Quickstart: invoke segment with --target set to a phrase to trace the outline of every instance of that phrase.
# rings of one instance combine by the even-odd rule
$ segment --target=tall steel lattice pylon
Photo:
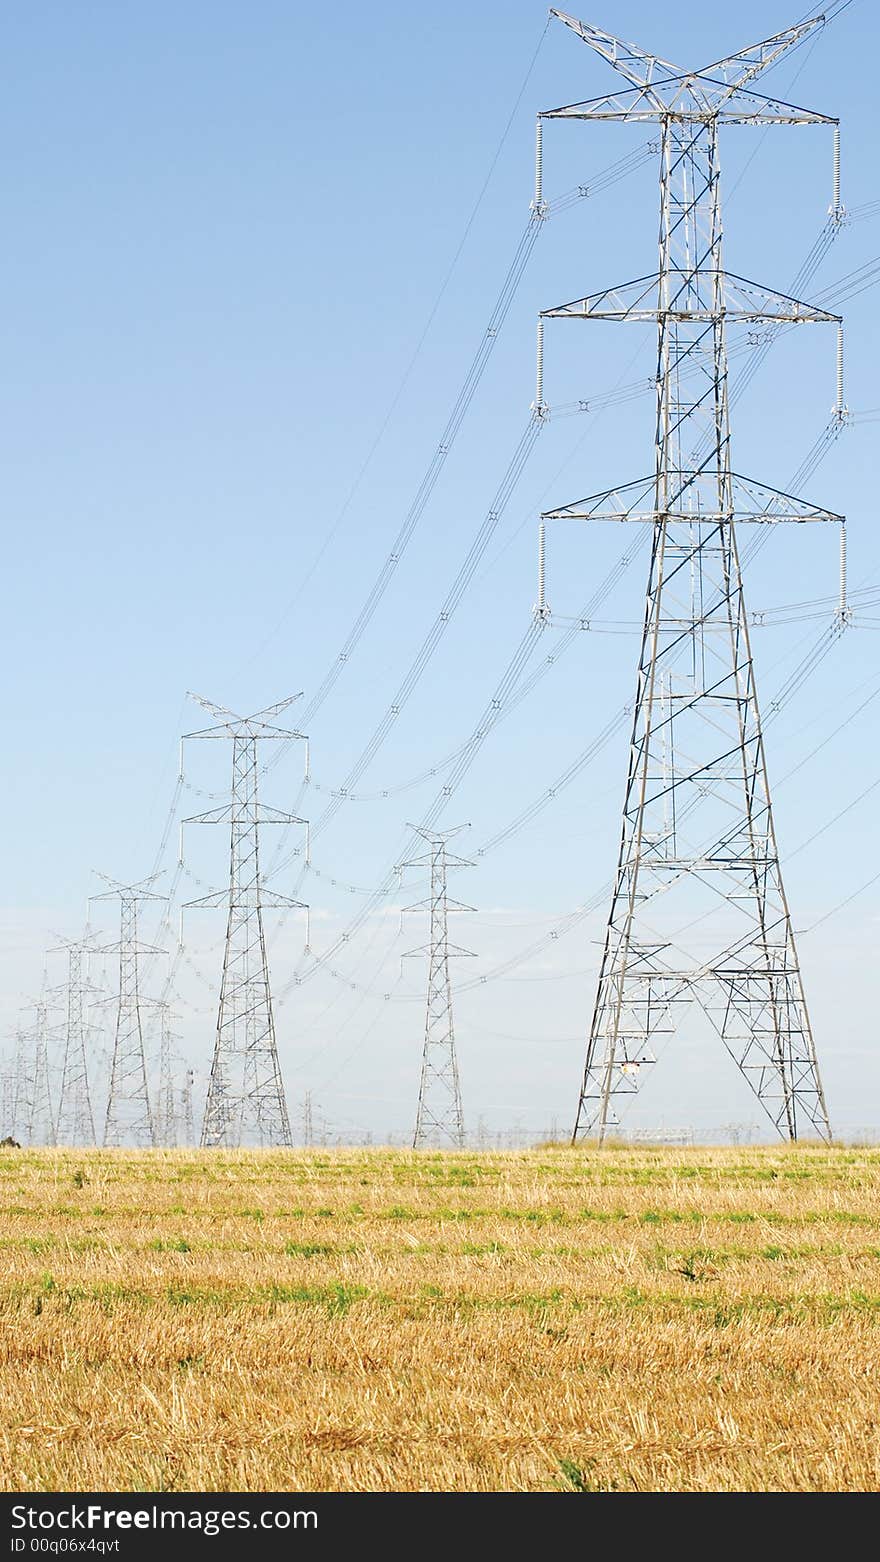
[[[230,825],[230,887],[190,903],[191,907],[227,907],[227,931],[214,1051],[201,1137],[202,1147],[254,1145],[291,1147],[292,1139],[284,1086],[278,1055],[263,915],[264,910],[302,908],[302,903],[267,889],[262,882],[259,851],[261,826],[305,824],[293,814],[261,804],[258,799],[258,748],[260,741],[304,739],[304,734],[275,727],[271,720],[292,705],[298,694],[244,718],[197,696],[192,696],[220,720],[219,725],[186,735],[188,739],[226,738],[233,740],[231,802],[183,822]]]
[[[88,934],[81,940],[62,939],[58,947],[68,955],[68,974],[66,986],[62,989],[66,1002],[66,1020],[61,1081],[59,1091],[56,1130],[58,1144],[74,1146],[93,1146],[97,1143],[90,1091],[87,1051],[88,1026],[86,1019],[86,1006],[92,989],[88,977],[87,967],[89,956],[96,951],[93,939]]]
[[[651,556],[618,864],[611,901],[574,1136],[607,1134],[619,1098],[637,1090],[660,1036],[678,1029],[684,1005],[696,1000],[702,1027],[718,1035],[782,1137],[795,1139],[804,1132],[831,1136],[777,848],[736,538],[736,523],[843,521],[841,517],[737,474],[731,469],[726,330],[737,323],[828,321],[837,317],[723,270],[718,138],[720,124],[836,124],[836,120],[752,92],[750,83],[824,20],[818,16],[694,74],[559,12],[554,13],[631,84],[612,96],[556,109],[540,118],[657,123],[660,133],[660,272],[545,312],[543,317],[656,322],[658,337],[655,463],[651,476],[546,513],[546,517],[640,522],[651,527]],[[694,929],[709,953],[696,955]]]
[[[103,1139],[105,1148],[130,1144],[140,1148],[153,1148],[156,1143],[154,1118],[149,1093],[144,1045],[142,1009],[149,1001],[140,992],[140,955],[161,954],[163,950],[141,943],[138,938],[138,907],[140,902],[166,899],[148,888],[154,878],[127,885],[102,876],[111,887],[107,892],[90,898],[94,900],[118,900],[120,907],[120,937],[117,943],[105,946],[106,952],[119,951],[119,984],[116,1002],[116,1020]]]
[[[428,975],[426,1017],[417,1112],[412,1144],[415,1150],[435,1141],[450,1143],[457,1148],[464,1148],[464,1127],[453,1015],[452,991],[449,962],[453,957],[472,957],[472,952],[450,944],[448,936],[448,917],[451,912],[470,911],[474,908],[449,898],[447,890],[447,875],[450,868],[469,867],[473,864],[448,852],[447,841],[468,826],[461,826],[440,832],[413,827],[425,840],[429,849],[427,855],[404,862],[401,867],[430,868],[430,897],[405,910],[429,910],[429,944],[408,952],[404,958],[419,956],[428,958]]]

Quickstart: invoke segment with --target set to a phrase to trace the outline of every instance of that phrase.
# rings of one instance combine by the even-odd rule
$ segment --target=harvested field
[[[507,1154],[416,1154],[389,1151],[177,1152],[3,1151],[0,1155],[0,1383],[0,1486],[5,1490],[519,1490],[880,1490],[880,1150],[848,1149],[552,1149]]]

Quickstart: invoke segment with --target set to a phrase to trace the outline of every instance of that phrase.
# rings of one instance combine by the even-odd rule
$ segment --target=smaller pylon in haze
[[[68,976],[66,985],[58,991],[65,999],[66,1017],[61,1082],[59,1092],[56,1127],[58,1144],[94,1146],[96,1142],[95,1124],[90,1092],[87,1052],[87,1034],[86,1007],[90,993],[94,991],[88,979],[88,959],[97,949],[89,932],[80,940],[61,939],[57,949],[68,954]]]
[[[430,868],[430,897],[404,910],[429,910],[429,943],[409,952],[403,957],[428,956],[428,975],[426,1017],[417,1112],[412,1144],[416,1149],[436,1140],[450,1143],[457,1148],[464,1147],[464,1125],[455,1038],[449,960],[455,957],[472,957],[472,952],[451,944],[448,935],[448,915],[453,912],[470,911],[474,908],[449,898],[447,891],[447,875],[450,868],[470,867],[474,864],[447,852],[447,841],[468,826],[461,826],[443,831],[432,831],[413,826],[429,847],[426,855],[405,862],[400,866]]]
[[[56,1124],[53,1108],[48,1057],[49,1029],[47,1000],[43,996],[35,1006],[35,1022],[30,1037],[30,1057],[25,1076],[26,1082],[25,1137],[28,1146],[43,1145],[53,1146],[57,1143]]]
[[[144,953],[162,954],[162,950],[140,943],[138,939],[138,903],[145,900],[158,901],[167,898],[148,889],[155,876],[132,885],[122,884],[102,876],[111,888],[104,894],[90,897],[95,900],[118,900],[120,905],[120,938],[118,943],[106,946],[107,950],[117,950],[119,954],[119,983],[115,1032],[103,1142],[106,1147],[130,1143],[142,1148],[156,1145],[154,1120],[149,1094],[143,1036],[142,1007],[145,1002],[140,993],[139,956]]]
[[[195,1143],[193,1104],[193,1095],[194,1073],[193,1069],[187,1069],[185,1076],[185,1081],[182,1093],[183,1137],[185,1148],[192,1148]]]
[[[158,1090],[155,1115],[156,1144],[168,1148],[176,1148],[178,1143],[178,1116],[175,1103],[173,1043],[177,1038],[172,1029],[170,1003],[166,1000],[160,1003],[160,1041]]]
[[[28,1094],[27,1038],[23,1029],[16,1031],[15,1049],[12,1058],[4,1068],[2,1079],[2,1098],[0,1104],[2,1115],[2,1137],[10,1136],[14,1141],[24,1137]]]
[[[313,1107],[311,1092],[306,1092],[303,1101],[301,1113],[302,1119],[303,1143],[304,1147],[312,1147],[314,1140]]]

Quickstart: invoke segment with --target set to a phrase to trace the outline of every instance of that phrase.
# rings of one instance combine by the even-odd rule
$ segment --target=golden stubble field
[[[281,1153],[16,1151],[0,1152],[0,1485],[5,1490],[880,1490],[880,1150],[848,1149],[553,1149],[480,1155],[343,1150]]]

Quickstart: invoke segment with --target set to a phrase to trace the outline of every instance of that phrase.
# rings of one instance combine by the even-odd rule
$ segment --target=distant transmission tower
[[[218,726],[185,735],[190,739],[229,739],[233,740],[231,802],[183,822],[230,825],[230,887],[192,902],[191,907],[227,907],[227,929],[215,1044],[201,1139],[202,1147],[247,1145],[292,1146],[291,1132],[277,1046],[263,918],[263,909],[280,910],[303,904],[265,888],[261,877],[259,847],[260,826],[305,824],[292,814],[258,803],[258,746],[260,741],[304,739],[304,734],[275,727],[268,721],[290,707],[298,695],[242,718],[195,695],[198,702],[221,720]]]
[[[0,1137],[15,1137],[17,1108],[16,1107],[16,1086],[14,1064],[4,1064],[0,1078],[0,1128],[2,1132]]]
[[[29,1146],[40,1145],[54,1146],[57,1142],[56,1123],[53,1108],[48,1056],[49,1026],[47,1001],[41,998],[35,1006],[35,1022],[30,1038],[31,1047],[30,1066],[26,1068],[26,1085],[27,1095],[25,1121],[26,1142]]]
[[[28,1095],[28,1073],[26,1053],[26,1035],[20,1028],[16,1034],[16,1041],[13,1056],[3,1073],[2,1112],[2,1137],[9,1136],[16,1138],[25,1134],[24,1124]]]
[[[0,1137],[14,1136],[16,1124],[16,1088],[14,1063],[4,1059],[0,1072]]]
[[[306,1092],[303,1101],[302,1109],[303,1141],[304,1147],[312,1147],[314,1142],[313,1107],[311,1092]]]
[[[59,1093],[57,1119],[57,1139],[59,1144],[94,1146],[96,1139],[93,1110],[91,1101],[87,1057],[87,1025],[85,1015],[87,997],[91,989],[85,968],[89,955],[96,950],[91,935],[79,940],[62,939],[58,947],[68,954],[68,978],[64,992],[66,999],[66,1021],[61,1081]]]
[[[147,1002],[140,993],[139,974],[139,955],[163,952],[138,940],[138,906],[141,901],[154,901],[166,898],[148,890],[153,878],[131,885],[125,885],[101,875],[111,887],[106,893],[90,897],[94,900],[118,900],[120,904],[120,940],[106,947],[107,951],[117,950],[119,954],[119,982],[115,1031],[103,1141],[104,1146],[115,1147],[129,1142],[140,1148],[156,1146],[155,1127],[148,1086],[143,1034],[142,1007]]]
[[[552,511],[545,516],[637,522],[651,526],[651,557],[619,855],[574,1134],[604,1137],[618,1098],[637,1089],[657,1037],[676,1029],[681,1006],[694,999],[781,1135],[794,1140],[804,1131],[831,1136],[778,855],[734,523],[839,521],[843,518],[731,471],[726,330],[731,323],[830,321],[839,318],[724,271],[717,135],[721,124],[837,124],[832,118],[747,91],[755,79],[824,20],[814,18],[693,74],[582,22],[554,12],[631,85],[614,95],[554,110],[540,118],[656,123],[660,130],[660,272],[545,312],[545,317],[657,322],[658,344],[655,461],[652,475]],[[709,952],[693,957],[694,927]],[[717,928],[711,916],[724,912],[724,927]]]
[[[176,1148],[178,1141],[178,1121],[175,1099],[173,1043],[177,1038],[172,1030],[170,1004],[164,1000],[160,1005],[160,1043],[158,1089],[155,1118],[156,1140],[158,1145],[168,1148]]]
[[[185,1076],[185,1081],[182,1093],[183,1133],[185,1147],[189,1148],[193,1147],[195,1140],[193,1108],[193,1092],[194,1074],[192,1069],[187,1069]]]
[[[451,1142],[457,1149],[464,1147],[464,1126],[455,1038],[449,960],[454,957],[471,957],[472,952],[450,944],[448,937],[448,916],[451,912],[468,911],[474,909],[447,897],[447,869],[473,866],[469,861],[448,854],[447,841],[468,826],[461,826],[440,832],[413,827],[427,842],[429,849],[427,855],[402,863],[401,867],[430,867],[430,897],[405,909],[409,911],[428,909],[430,913],[429,944],[408,952],[405,958],[428,955],[428,973],[426,1017],[417,1113],[412,1144],[416,1149],[436,1140]]]

